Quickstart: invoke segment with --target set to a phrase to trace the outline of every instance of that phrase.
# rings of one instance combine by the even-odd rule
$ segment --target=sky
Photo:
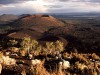
[[[42,13],[71,13],[86,12],[100,12],[100,0],[0,0],[0,14],[27,14]]]

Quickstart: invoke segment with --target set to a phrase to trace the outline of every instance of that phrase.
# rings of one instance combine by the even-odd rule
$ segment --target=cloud
[[[44,5],[45,7],[52,8],[62,8],[64,6],[60,5]]]
[[[85,2],[96,3],[100,3],[100,0],[58,0],[61,1],[67,1],[78,2]]]
[[[86,2],[100,2],[100,0],[81,0],[79,1]]]
[[[100,0],[45,0],[43,1],[54,2],[58,2],[56,1],[63,2],[91,2],[92,4],[92,2],[96,3],[100,3]]]
[[[19,3],[27,1],[37,1],[35,0],[0,0],[0,4],[10,4]]]
[[[68,0],[57,0],[60,1],[70,1]]]
[[[39,1],[26,1],[28,2],[14,4],[4,5],[0,7],[0,14],[27,14],[38,13],[42,12],[40,13],[44,12],[47,12],[47,8],[42,5],[43,4],[45,3],[41,2],[39,4]],[[41,5],[41,3],[42,3],[42,4]]]
[[[53,0],[55,1],[52,0],[54,4],[56,5],[57,4],[61,5],[61,7],[57,8],[48,9],[48,11],[52,13],[52,12],[59,13],[65,13],[69,12],[67,13],[74,12],[100,12],[99,8],[100,10],[100,4],[95,2],[96,3],[92,2],[88,1],[90,0],[86,0],[85,2],[82,0],[63,0],[58,0],[60,1],[56,0]],[[59,2],[61,1],[62,1],[62,2]],[[63,2],[63,1],[66,1],[64,2]]]
[[[28,14],[37,13],[65,13],[69,12],[67,13],[72,12],[100,12],[100,1],[98,0],[0,0],[0,4],[2,4],[0,7],[0,14],[24,14],[22,13],[26,14],[30,13]]]

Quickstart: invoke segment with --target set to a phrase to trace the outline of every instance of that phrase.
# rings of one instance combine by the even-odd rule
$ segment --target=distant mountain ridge
[[[13,21],[18,19],[20,17],[18,15],[8,14],[2,14],[4,15],[0,15],[0,24],[4,23],[5,24]]]

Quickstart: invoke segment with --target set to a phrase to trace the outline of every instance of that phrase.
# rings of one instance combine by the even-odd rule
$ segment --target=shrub
[[[17,45],[18,42],[15,40],[9,40],[7,44],[9,48],[10,47],[15,47],[13,46]]]
[[[15,47],[11,47],[7,49],[10,50],[12,52],[19,52],[19,48]]]
[[[92,58],[96,60],[100,60],[100,57],[94,53],[92,54]]]
[[[55,52],[55,46],[53,42],[46,42],[46,46],[48,53],[49,54],[53,52],[54,50]]]
[[[78,69],[82,71],[87,68],[87,66],[78,62],[76,62],[75,65],[77,68]]]
[[[53,53],[55,52],[53,51],[58,52],[62,52],[64,49],[63,43],[57,40],[56,42],[46,42],[46,46],[48,53],[54,54]]]
[[[30,44],[31,40],[30,37],[24,37],[24,39],[22,39],[22,41],[20,45],[21,45],[21,49],[23,50],[27,50],[29,53],[30,46],[31,48],[31,42]]]

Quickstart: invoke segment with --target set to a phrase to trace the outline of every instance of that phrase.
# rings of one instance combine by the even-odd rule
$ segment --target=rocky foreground
[[[80,75],[99,75],[100,73],[100,57],[94,53],[92,54],[79,54],[76,52],[66,53],[68,52],[61,53],[51,54],[44,55],[42,54],[35,56],[31,54],[30,54],[26,56],[20,56],[18,52],[5,51],[1,51],[0,54],[0,71],[1,75],[18,75],[20,74],[25,75],[29,74],[27,75],[67,75],[65,74],[69,75],[73,74]],[[10,74],[7,74],[8,73]]]

